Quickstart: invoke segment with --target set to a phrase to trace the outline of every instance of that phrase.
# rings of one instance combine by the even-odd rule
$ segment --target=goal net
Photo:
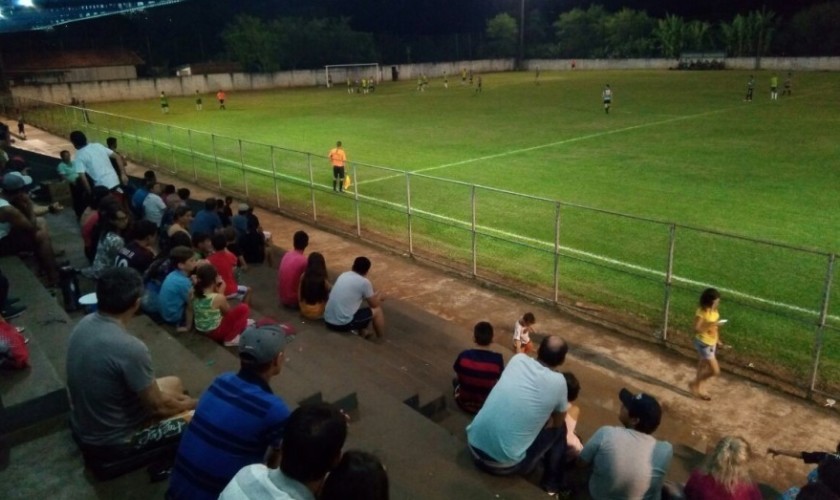
[[[345,85],[348,79],[352,82],[358,80],[365,79],[372,80],[378,84],[380,83],[381,79],[380,67],[378,63],[366,63],[362,64],[351,64],[325,65],[325,76],[326,86],[329,88],[335,85]]]

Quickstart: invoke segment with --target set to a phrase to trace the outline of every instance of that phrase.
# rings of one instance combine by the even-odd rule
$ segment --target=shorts
[[[14,256],[23,252],[35,252],[37,249],[37,243],[35,237],[35,233],[30,230],[24,230],[17,228],[12,228],[7,236],[0,240],[0,256]]]
[[[534,351],[532,342],[528,342],[520,345],[520,349],[521,348],[523,353],[530,353]],[[514,345],[514,350],[515,348],[515,343]]]
[[[235,293],[225,295],[227,299],[235,299],[240,301],[244,298],[245,294],[250,291],[250,287],[242,285],[238,285]]]
[[[347,325],[335,325],[325,322],[327,328],[333,331],[342,332],[348,332],[352,330],[358,330],[367,328],[371,321],[373,316],[372,309],[367,307],[358,309],[352,319]]]
[[[716,345],[709,345],[695,338],[693,344],[700,358],[704,360],[708,360],[715,359]]]
[[[341,179],[343,180],[345,176],[345,167],[343,166],[333,166],[333,175],[335,179]]]

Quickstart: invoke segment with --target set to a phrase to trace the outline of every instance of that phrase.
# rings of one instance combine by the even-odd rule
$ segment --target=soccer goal
[[[348,80],[353,81],[364,79],[371,79],[379,85],[381,78],[379,63],[364,63],[362,64],[351,64],[325,65],[325,77],[326,85],[329,89],[332,85],[345,84]]]

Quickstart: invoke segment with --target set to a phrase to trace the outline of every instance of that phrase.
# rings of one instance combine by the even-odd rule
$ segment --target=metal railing
[[[354,162],[347,164],[352,186],[346,194],[333,192],[331,170],[324,156],[230,137],[40,101],[22,100],[2,103],[4,115],[13,116],[12,109],[24,108],[29,123],[66,138],[71,130],[84,130],[93,142],[116,136],[121,151],[135,161],[190,181],[360,237],[545,301],[599,316],[639,335],[691,349],[691,325],[697,298],[704,287],[715,286],[724,295],[723,314],[731,320],[723,335],[736,348],[721,355],[733,367],[763,380],[784,381],[808,395],[840,393],[840,314],[830,298],[838,285],[835,254],[790,245],[624,214],[401,170]]]

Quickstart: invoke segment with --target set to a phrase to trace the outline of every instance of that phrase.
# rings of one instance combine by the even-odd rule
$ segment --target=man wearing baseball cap
[[[279,465],[279,450],[286,421],[291,413],[284,401],[273,393],[269,385],[270,380],[281,373],[284,361],[284,349],[293,338],[291,327],[274,323],[269,320],[260,322],[242,332],[239,343],[240,371],[236,373],[226,373],[217,378],[200,398],[195,414],[181,441],[171,477],[167,499],[216,499],[228,483],[240,469],[248,465],[265,463],[271,468]]]
[[[595,500],[615,499],[632,499],[657,500],[661,498],[663,483],[673,455],[673,447],[669,442],[656,440],[651,434],[657,429],[661,421],[662,411],[658,402],[653,396],[643,393],[634,394],[623,388],[618,395],[622,405],[618,418],[624,427],[606,426],[599,428],[585,445],[580,455],[580,461],[593,467],[589,483],[589,493]]]

